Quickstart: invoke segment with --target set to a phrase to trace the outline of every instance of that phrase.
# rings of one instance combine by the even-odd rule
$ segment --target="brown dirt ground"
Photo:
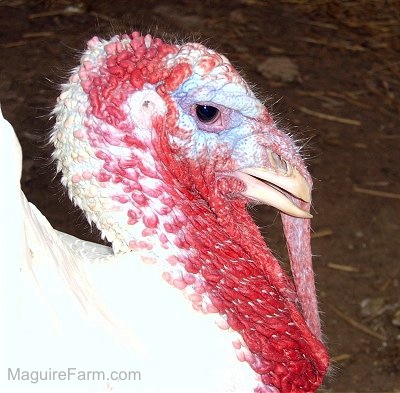
[[[96,33],[108,37],[113,33],[129,31],[135,28],[147,33],[148,27],[174,32],[183,37],[197,35],[211,46],[226,54],[258,88],[261,97],[268,97],[267,103],[283,125],[303,143],[315,181],[313,218],[315,267],[325,335],[334,366],[321,392],[400,392],[400,241],[400,160],[399,107],[400,73],[400,4],[399,0],[365,1],[292,0],[278,1],[247,0],[213,1],[168,0],[159,2],[150,0],[46,1],[1,0],[0,8],[0,96],[3,112],[16,129],[24,151],[22,186],[29,200],[36,204],[56,228],[86,238],[96,238],[96,231],[89,228],[81,214],[72,207],[60,187],[49,159],[51,151],[44,143],[52,124],[49,114],[58,93],[57,87],[64,79],[67,71],[75,65],[86,40]],[[286,260],[277,214],[266,207],[255,209],[255,215],[273,249]],[[263,61],[278,56],[288,57],[297,70],[293,79],[284,67],[275,75],[264,76],[256,69]]]

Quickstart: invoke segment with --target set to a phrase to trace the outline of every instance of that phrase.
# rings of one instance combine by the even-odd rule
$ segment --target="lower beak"
[[[295,198],[300,199],[308,203],[311,201],[311,190],[305,178],[297,170],[286,163],[286,171],[283,173],[278,173],[272,169],[264,168],[245,168],[234,172],[232,175],[239,179],[245,184],[246,188],[242,193],[243,195],[259,202],[267,204],[276,208],[282,212],[295,217],[304,218],[312,218],[312,215],[307,211],[302,209],[293,202]]]

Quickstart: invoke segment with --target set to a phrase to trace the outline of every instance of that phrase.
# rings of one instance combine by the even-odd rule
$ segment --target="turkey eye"
[[[196,114],[199,120],[204,123],[210,123],[214,121],[218,116],[220,112],[218,108],[208,105],[197,105],[196,108]]]

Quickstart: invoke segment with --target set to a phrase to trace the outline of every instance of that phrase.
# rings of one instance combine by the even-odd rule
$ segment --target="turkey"
[[[6,316],[3,340],[8,378],[1,383],[8,389],[20,388],[41,391],[59,389],[159,392],[314,392],[321,384],[328,367],[328,354],[322,342],[312,266],[310,242],[310,209],[312,181],[297,147],[289,136],[279,130],[268,112],[226,57],[197,43],[174,44],[136,32],[103,40],[95,37],[90,40],[78,66],[63,86],[54,111],[55,123],[51,138],[54,149],[53,156],[69,196],[113,247],[86,242],[54,230],[45,218],[25,197],[20,189],[21,151],[11,127],[3,118],[1,125],[4,143],[9,146],[3,168],[18,157],[18,165],[6,172],[5,179],[9,191],[3,205],[14,222],[4,235],[8,254],[2,269],[2,286],[7,296],[1,307]],[[247,210],[248,205],[265,203],[280,210],[293,274],[293,281],[285,272],[265,242]],[[77,378],[87,370],[100,370],[105,378]],[[31,370],[43,370],[44,377],[35,383]],[[127,378],[128,372],[133,370],[137,378]],[[60,370],[66,371],[68,378],[60,378]]]

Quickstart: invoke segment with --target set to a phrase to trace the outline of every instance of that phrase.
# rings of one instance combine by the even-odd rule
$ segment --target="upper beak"
[[[282,212],[295,217],[304,218],[312,218],[312,215],[307,211],[302,209],[293,202],[291,196],[309,203],[311,202],[311,190],[306,180],[298,171],[298,170],[285,161],[281,160],[279,166],[275,168],[245,168],[234,172],[233,175],[244,182],[246,189],[241,193],[250,198],[274,207]]]

